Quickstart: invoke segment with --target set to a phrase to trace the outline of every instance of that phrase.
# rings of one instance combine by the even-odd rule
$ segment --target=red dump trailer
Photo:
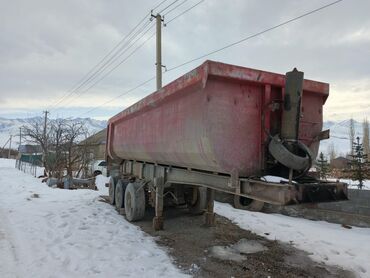
[[[282,205],[297,203],[346,199],[346,185],[339,183],[329,183],[309,178],[306,174],[317,154],[320,140],[328,137],[328,131],[322,131],[323,107],[329,92],[329,84],[303,79],[303,73],[296,70],[284,75],[211,61],[206,61],[202,65],[141,100],[110,119],[107,130],[107,153],[108,169],[111,176],[110,187],[111,202],[119,208],[125,207],[127,219],[134,221],[143,217],[146,204],[156,207],[156,216],[153,223],[155,228],[161,228],[163,224],[162,213],[164,204],[169,203],[177,205],[187,204],[193,213],[199,213],[206,209],[208,222],[212,223],[214,190],[234,194],[237,207],[260,209],[265,202]],[[285,183],[267,182],[260,178],[265,175],[275,175],[286,177],[289,181]]]

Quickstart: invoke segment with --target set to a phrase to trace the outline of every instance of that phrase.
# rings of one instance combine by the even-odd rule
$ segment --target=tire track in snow
[[[16,255],[7,266],[7,271],[11,270],[11,277],[85,277],[133,277],[187,277],[176,268],[168,254],[154,242],[153,238],[144,233],[134,225],[130,224],[109,205],[98,201],[99,192],[87,190],[63,190],[49,188],[38,180],[11,167],[5,168],[1,165],[4,161],[0,158],[0,207],[5,214],[11,209],[6,226],[12,226],[4,232],[10,237]],[[6,260],[6,256],[10,257],[11,250],[7,249],[0,250],[0,264]],[[0,267],[0,278],[5,277],[5,269]],[[0,214],[0,227],[4,223],[3,218]],[[40,198],[31,198],[34,193],[38,194]]]
[[[10,224],[5,213],[4,213],[2,208],[0,208],[0,220],[1,218],[0,227],[0,256],[1,260],[0,267],[0,272],[3,278],[12,277],[21,277],[19,269],[15,267],[19,264],[19,260],[16,252],[16,248],[13,243],[14,241],[11,236],[13,234],[10,230]],[[15,273],[11,270],[18,269],[18,273]]]

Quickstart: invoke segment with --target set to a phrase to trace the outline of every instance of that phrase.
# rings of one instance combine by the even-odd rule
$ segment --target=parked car
[[[93,160],[91,164],[89,166],[89,175],[94,176],[94,177],[98,175],[102,175],[106,176],[107,174],[107,164],[105,160]]]

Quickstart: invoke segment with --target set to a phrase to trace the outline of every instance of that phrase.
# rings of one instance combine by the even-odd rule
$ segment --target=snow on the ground
[[[334,182],[338,181],[341,182],[346,183],[348,184],[348,188],[353,189],[358,189],[359,180],[343,179],[338,179],[330,177],[326,180]],[[364,180],[362,189],[365,190],[370,190],[370,180]]]
[[[358,189],[358,187],[359,181],[357,180],[354,181],[349,179],[339,179],[340,182],[343,182],[348,184],[348,188],[354,189]],[[365,190],[370,190],[370,180],[365,180],[364,182],[363,180],[363,185],[365,185],[361,188]]]
[[[358,189],[359,180],[358,182],[358,180],[342,179],[329,178],[326,180],[334,182],[338,181],[341,182],[346,183],[348,184],[348,188],[354,189]],[[267,182],[281,183],[285,183],[290,181],[289,180],[285,178],[277,176],[267,175],[260,178],[260,179]],[[364,180],[362,189],[369,190],[370,190],[370,180]],[[294,180],[293,183],[296,183]]]
[[[108,187],[104,186],[109,182],[109,177],[106,177],[102,175],[97,175],[95,179],[95,185],[96,185],[98,190],[100,191],[100,195],[108,195]]]
[[[292,244],[299,249],[307,251],[314,260],[326,263],[330,265],[338,265],[346,269],[354,271],[360,277],[370,277],[370,229],[353,227],[349,230],[340,225],[328,223],[323,221],[314,221],[286,216],[278,214],[269,214],[245,211],[232,208],[229,204],[215,202],[215,212],[231,220],[243,229],[249,230],[257,234],[272,240],[278,240],[283,242]]]
[[[14,160],[0,159],[0,277],[95,277],[179,277],[184,276],[173,264],[166,252],[157,245],[152,238],[145,234],[137,227],[129,223],[108,204],[98,201],[101,192],[90,190],[66,190],[49,188],[39,180],[14,168]]]
[[[34,166],[30,165],[32,164],[27,163],[23,163],[20,170],[25,173],[31,175],[36,176],[34,177],[39,177],[44,175],[44,171],[45,169],[44,167]]]
[[[283,178],[283,177],[268,175],[261,177],[260,179],[266,182],[280,183],[284,183],[285,181],[285,183],[289,182],[289,179]],[[294,180],[293,183],[296,183]]]

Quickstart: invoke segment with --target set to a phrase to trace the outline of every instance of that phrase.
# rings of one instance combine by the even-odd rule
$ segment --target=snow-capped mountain
[[[323,130],[330,129],[330,139],[321,141],[320,150],[327,155],[329,146],[333,144],[337,155],[344,155],[350,151],[349,132],[350,119],[343,121],[326,121],[323,126]],[[0,149],[8,140],[10,135],[14,135],[12,142],[12,148],[17,148],[19,143],[19,128],[24,125],[26,125],[29,121],[35,118],[19,119],[12,119],[0,118]],[[93,134],[105,128],[107,123],[106,121],[97,120],[89,118],[77,118],[72,121],[81,121],[85,122],[85,125],[89,131],[90,134]],[[356,134],[355,136],[359,136],[362,140],[363,131],[361,122],[354,121],[354,123]]]
[[[0,118],[0,149],[6,144],[6,149],[9,145],[9,141],[7,144],[8,138],[9,140],[10,135],[13,135],[12,144],[12,148],[15,149],[19,146],[19,128],[25,125],[31,121],[35,120],[39,117],[34,117],[36,118],[14,119]],[[90,134],[93,134],[105,128],[107,124],[107,121],[96,120],[89,118],[76,118],[71,120],[73,121],[80,122],[84,122],[86,127]]]

